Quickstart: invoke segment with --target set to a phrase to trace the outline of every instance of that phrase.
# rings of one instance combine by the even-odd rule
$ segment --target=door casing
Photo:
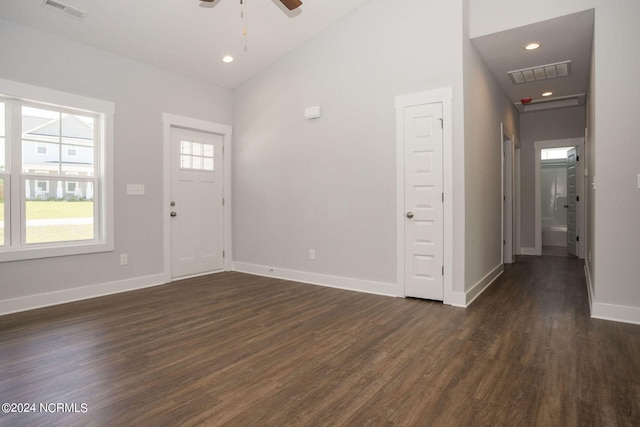
[[[162,117],[163,123],[163,228],[164,235],[163,242],[164,249],[163,276],[165,283],[171,282],[171,225],[170,221],[171,173],[171,128],[175,127],[217,134],[223,136],[224,165],[223,188],[222,192],[224,201],[223,212],[223,245],[225,254],[223,264],[224,271],[230,271],[232,264],[232,216],[231,183],[232,171],[231,146],[232,126],[220,124],[168,113],[163,113]]]
[[[454,301],[453,280],[453,203],[453,144],[452,107],[453,91],[451,87],[438,89],[396,96],[395,100],[396,116],[396,196],[397,271],[397,290],[399,297],[404,297],[405,269],[405,237],[404,233],[405,213],[405,200],[404,193],[405,189],[404,138],[404,116],[403,112],[405,107],[427,104],[442,103],[443,123],[443,177],[444,199],[444,231],[443,248],[444,270],[443,303],[451,305],[463,305],[464,301]]]
[[[580,158],[578,163],[576,183],[577,189],[577,194],[580,199],[577,209],[577,230],[580,240],[578,243],[578,257],[584,260],[587,235],[586,219],[585,207],[586,203],[584,196],[584,166],[586,163],[586,156],[584,142],[584,138],[568,138],[566,139],[539,141],[534,141],[535,166],[535,255],[542,256],[542,223],[541,200],[541,150],[546,148],[577,147]]]

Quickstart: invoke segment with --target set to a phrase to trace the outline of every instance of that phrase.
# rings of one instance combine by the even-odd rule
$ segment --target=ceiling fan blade
[[[298,0],[280,0],[282,4],[290,10],[293,10],[297,8],[302,5],[302,1]]]

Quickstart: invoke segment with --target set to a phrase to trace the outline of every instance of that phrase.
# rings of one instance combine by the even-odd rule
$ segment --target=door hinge
[[[222,198],[222,206],[225,206],[225,200],[226,199]]]
[[[503,240],[503,246],[506,246],[506,240]]]
[[[223,254],[222,255],[224,259],[225,257],[225,252],[223,249]]]
[[[579,162],[580,160],[579,154],[577,157],[576,155],[576,161]]]
[[[441,193],[441,197],[443,204],[444,202],[444,193]]]
[[[443,265],[441,269],[442,275],[443,277],[444,275],[444,267]]]
[[[579,242],[579,236],[576,236],[576,241]]]
[[[576,196],[576,201],[579,202],[580,200],[579,196]]]
[[[441,129],[443,129],[443,118],[438,118],[438,119],[441,123]]]

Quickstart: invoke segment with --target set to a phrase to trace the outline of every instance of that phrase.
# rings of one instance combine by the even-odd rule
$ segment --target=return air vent
[[[507,72],[514,84],[520,84],[568,76],[571,74],[571,61],[565,61],[561,62],[517,70]]]
[[[84,11],[56,0],[44,0],[43,5],[47,9],[62,13],[69,16],[79,20],[83,20],[88,13]]]

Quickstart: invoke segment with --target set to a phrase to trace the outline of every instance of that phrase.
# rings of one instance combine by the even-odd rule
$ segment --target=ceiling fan
[[[300,0],[280,0],[281,3],[290,10],[293,10],[297,8],[302,5],[302,1]],[[216,0],[201,0],[199,1],[208,2],[210,3]]]

